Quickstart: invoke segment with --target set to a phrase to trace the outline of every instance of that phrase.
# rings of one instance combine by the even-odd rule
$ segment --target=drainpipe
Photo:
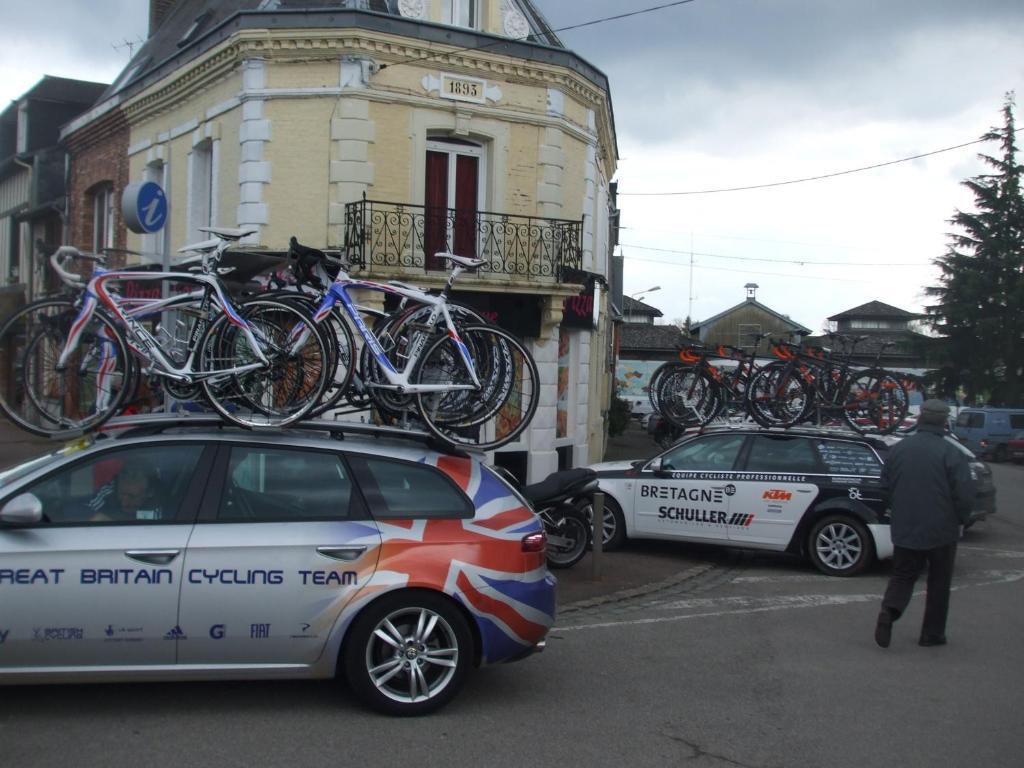
[[[25,277],[26,291],[26,301],[29,302],[33,300],[34,296],[33,287],[34,277],[33,260],[30,254],[27,260],[28,269]],[[15,164],[25,169],[29,172],[29,189],[31,189],[34,173],[34,166],[19,159],[16,153],[13,157]],[[21,272],[21,260],[19,257],[19,277]],[[17,225],[20,231],[20,222]],[[19,240],[21,234],[19,230]],[[30,244],[30,251],[32,246]]]

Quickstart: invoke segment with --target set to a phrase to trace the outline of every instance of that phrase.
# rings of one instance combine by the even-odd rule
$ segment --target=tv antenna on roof
[[[116,51],[120,51],[127,48],[129,52],[129,60],[134,56],[134,48],[144,42],[142,39],[138,37],[132,40],[125,39],[124,38],[120,44],[116,44],[112,43],[111,46]]]

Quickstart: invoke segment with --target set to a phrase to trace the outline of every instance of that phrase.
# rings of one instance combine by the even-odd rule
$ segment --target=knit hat
[[[935,399],[929,399],[922,404],[918,419],[919,423],[938,426],[946,424],[950,411],[949,406],[941,400]]]

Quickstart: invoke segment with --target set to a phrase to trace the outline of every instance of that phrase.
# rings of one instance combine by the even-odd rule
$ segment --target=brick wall
[[[127,235],[120,211],[120,196],[129,181],[129,129],[122,115],[118,113],[106,116],[68,137],[67,143],[70,157],[70,175],[68,188],[70,233],[68,243],[84,250],[91,250],[93,245],[94,224],[93,191],[99,184],[110,183],[113,188],[115,204],[114,225],[114,247],[126,248]]]

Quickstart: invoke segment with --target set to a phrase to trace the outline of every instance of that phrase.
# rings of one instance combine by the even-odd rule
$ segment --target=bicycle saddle
[[[441,252],[435,254],[436,258],[449,260],[454,263],[467,269],[475,269],[487,263],[487,259],[476,259],[460,256],[451,253]]]
[[[199,231],[213,235],[216,240],[239,240],[249,235],[257,233],[257,229],[241,229],[217,227],[199,227]]]

